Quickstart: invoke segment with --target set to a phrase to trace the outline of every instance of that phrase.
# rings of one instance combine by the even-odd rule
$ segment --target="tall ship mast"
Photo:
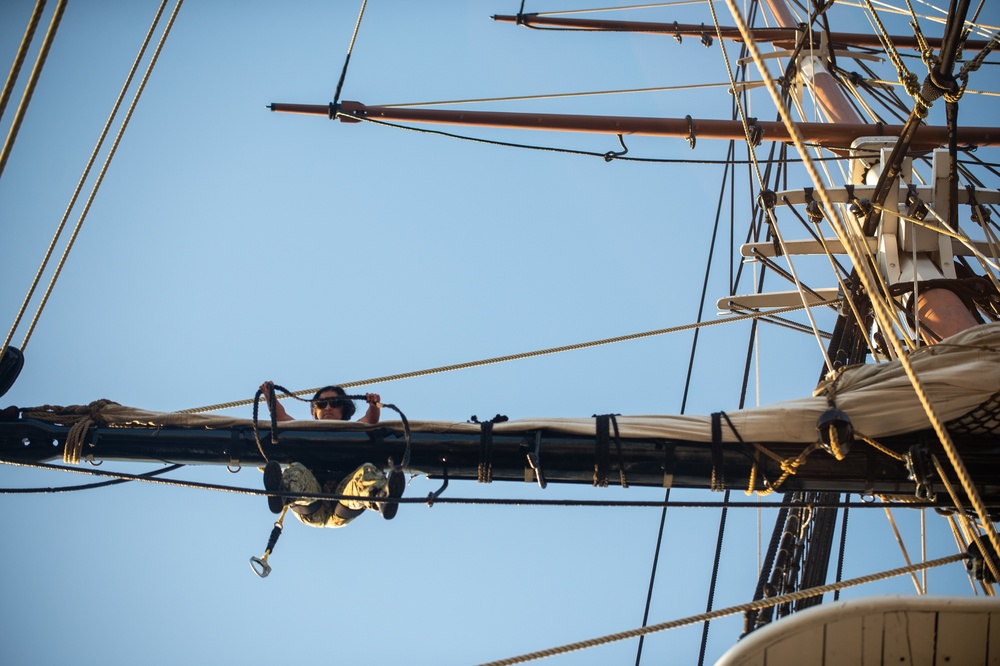
[[[154,481],[169,469],[139,472],[136,462],[252,472],[250,480],[201,486],[246,493],[263,509],[263,485],[253,470],[269,461],[302,463],[337,479],[364,462],[402,464],[410,480],[400,516],[448,509],[475,481],[486,483],[484,503],[611,502],[664,511],[658,539],[671,538],[665,516],[679,493],[722,511],[697,662],[721,658],[720,641],[737,644],[719,663],[857,663],[871,625],[880,627],[883,662],[932,623],[931,653],[942,660],[988,652],[995,586],[1000,473],[996,458],[1000,333],[996,207],[1000,200],[993,156],[1000,133],[985,97],[999,33],[970,3],[956,2],[934,22],[913,13],[909,34],[872,6],[867,11],[877,29],[862,37],[855,25],[834,29],[841,7],[789,8],[777,1],[716,15],[722,3],[697,8],[707,22],[626,20],[527,13],[494,15],[493,31],[523,41],[610,40],[617,46],[665,41],[680,49],[666,70],[681,74],[690,51],[712,52],[722,79],[713,105],[689,113],[679,104],[628,113],[587,110],[587,97],[574,95],[574,112],[560,112],[558,96],[534,95],[540,111],[511,110],[527,99],[476,97],[431,104],[363,103],[365,65],[378,60],[362,47],[372,16],[358,19],[331,103],[270,102],[270,111],[340,120],[332,129],[304,119],[263,113],[268,130],[303,143],[266,167],[270,187],[298,188],[317,175],[293,156],[320,141],[336,185],[317,199],[335,207],[361,198],[347,183],[380,181],[387,195],[364,198],[354,216],[332,215],[325,247],[281,248],[299,208],[293,202],[248,216],[281,221],[264,233],[265,265],[242,274],[267,292],[254,316],[230,315],[229,327],[250,328],[280,362],[281,330],[310,333],[313,371],[352,356],[352,346],[373,362],[376,337],[407,349],[449,334],[406,325],[390,306],[353,319],[335,296],[358,288],[381,294],[394,290],[340,271],[340,263],[381,273],[387,263],[375,230],[401,235],[420,261],[435,254],[435,243],[415,232],[417,226],[443,243],[477,220],[459,186],[431,178],[425,191],[406,182],[421,180],[417,154],[442,165],[436,146],[463,138],[491,144],[470,149],[512,154],[543,148],[543,168],[530,183],[492,163],[476,176],[507,196],[550,190],[573,215],[554,208],[514,240],[495,233],[466,251],[491,258],[477,263],[453,252],[435,262],[446,273],[395,273],[408,302],[434,285],[475,284],[477,264],[510,281],[564,251],[544,227],[561,228],[564,245],[590,239],[589,268],[606,282],[629,273],[636,289],[688,255],[700,226],[729,276],[710,260],[663,289],[664,299],[701,292],[699,306],[635,334],[596,334],[580,344],[539,346],[525,353],[486,353],[472,363],[424,363],[425,370],[332,380],[354,393],[376,387],[398,413],[373,424],[272,420],[259,396],[194,409],[167,401],[161,411],[96,400],[26,400],[22,385],[33,376],[34,355],[11,338],[4,345],[1,386],[13,402],[0,423],[0,459],[21,475],[80,469],[121,482]],[[690,360],[674,361],[653,385],[677,384],[679,406],[656,409],[616,399],[613,406],[546,410],[546,392],[522,385],[532,404],[518,413],[498,404],[495,418],[441,418],[424,403],[389,396],[397,382],[592,349],[693,333]],[[983,603],[927,600],[839,602],[848,521],[873,503],[926,518],[938,511],[954,555],[915,559],[959,568]],[[571,223],[593,219],[566,195],[593,202],[597,190],[572,182],[555,187],[558,160],[587,160],[586,173],[671,169],[653,185],[642,183],[671,228],[657,262],[642,254],[642,243],[615,245],[646,226],[629,218],[635,192],[627,177],[605,193],[619,204],[593,220],[594,231]],[[768,512],[770,544],[761,536],[753,579],[744,581],[724,640],[709,615],[726,605],[715,596],[726,526],[754,502]],[[716,363],[696,364],[694,351],[718,324],[750,333],[740,345],[717,338],[715,356],[732,364],[738,390],[724,398],[710,377],[723,369]],[[274,266],[285,251],[310,256],[305,309],[284,307]],[[655,363],[649,350],[602,382],[588,359],[569,366],[597,398],[629,391],[629,376]],[[486,304],[492,322],[509,318],[535,331],[576,317],[550,297],[551,316],[519,312],[510,301]],[[662,649],[661,626],[647,619],[655,586],[651,575],[642,623],[625,637],[640,664],[644,649]],[[780,388],[761,401],[748,395],[764,357]],[[590,322],[624,320],[615,298],[587,302]],[[524,653],[507,664],[529,661],[549,653],[514,644],[469,654]],[[764,329],[783,329],[799,341],[766,355]],[[477,158],[462,147],[455,155],[468,165],[448,169],[457,179],[475,175]],[[723,188],[707,197],[698,170],[713,169]],[[378,132],[403,137],[365,154],[365,141]],[[904,545],[907,573],[923,597],[928,590]],[[727,207],[732,220],[726,251],[721,246],[719,219]],[[712,387],[689,406],[692,377]],[[295,537],[285,537],[275,560],[295,556]],[[585,647],[566,638],[551,641],[569,652]],[[428,393],[451,393],[446,383],[424,383]],[[961,629],[944,631],[968,614],[980,618]],[[332,132],[352,150],[333,149],[325,137]],[[191,493],[198,482],[171,480]],[[554,284],[563,267],[543,278]]]

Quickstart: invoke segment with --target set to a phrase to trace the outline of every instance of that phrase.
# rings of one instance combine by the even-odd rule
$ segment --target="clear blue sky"
[[[101,398],[161,412],[250,398],[265,378],[296,390],[691,323],[697,315],[722,167],[633,163],[485,145],[415,133],[268,112],[269,102],[331,102],[361,2],[187,2],[181,11],[57,286],[27,346],[25,371],[2,405],[83,404]],[[473,664],[640,626],[660,510],[406,505],[392,523],[368,514],[343,530],[312,530],[289,519],[266,581],[252,575],[247,559],[262,552],[273,520],[262,498],[130,483],[83,493],[4,496],[0,661],[11,664],[340,663]],[[341,98],[378,104],[726,82],[719,49],[665,36],[536,32],[490,21],[490,14],[516,13],[520,2],[400,2],[372,0],[362,24]],[[9,328],[156,10],[156,2],[71,1],[0,184],[0,325]],[[690,333],[371,387],[414,419],[671,413],[680,412],[691,339]],[[670,509],[650,614],[651,624],[704,612],[719,511]],[[727,119],[730,102],[724,89],[481,105],[485,108]],[[703,330],[687,413],[737,409],[747,325]],[[822,361],[810,337],[765,327],[759,349],[761,404],[811,393]],[[769,511],[731,511],[716,608],[749,600],[756,578],[759,530],[766,541],[774,521]],[[852,512],[846,577],[904,564],[881,510]],[[660,500],[662,490],[453,483],[449,496]],[[469,136],[601,152],[620,149],[615,137],[466,130]],[[647,638],[642,663],[696,663],[701,626]],[[719,159],[724,144],[631,137],[629,156]],[[0,63],[11,63],[34,3],[10,0],[0,3]],[[90,478],[0,467],[0,488],[84,483]],[[550,660],[567,665],[634,663],[634,641]],[[211,467],[175,472],[174,477],[258,488],[259,472]],[[705,318],[715,318],[714,300],[728,294],[729,239],[724,233],[713,266]],[[658,9],[619,17],[712,24],[706,6]],[[734,642],[742,627],[740,617],[712,626],[708,664]],[[960,568],[930,574],[932,593],[969,593]],[[951,535],[932,513],[929,558],[953,552]],[[919,560],[919,514],[897,511],[912,557]],[[969,100],[972,124],[995,124],[995,101]],[[603,5],[596,1],[529,3],[529,11]],[[1000,89],[996,68],[986,68],[971,88]],[[847,9],[840,30],[867,30],[861,13]],[[439,484],[416,477],[406,493],[424,496]],[[674,491],[671,499],[721,499],[717,493]],[[5,135],[22,89],[18,86],[0,127]],[[774,113],[760,96],[754,113],[769,120]],[[109,465],[105,468],[139,473],[157,466]],[[877,589],[913,592],[902,578]],[[997,6],[989,6],[980,20],[1000,24]],[[75,225],[94,176],[68,222]]]

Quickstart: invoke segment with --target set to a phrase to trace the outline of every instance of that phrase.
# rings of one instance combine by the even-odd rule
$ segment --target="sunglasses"
[[[331,408],[344,407],[344,399],[324,399],[313,401],[313,405],[316,409],[321,410],[326,409],[327,407]]]

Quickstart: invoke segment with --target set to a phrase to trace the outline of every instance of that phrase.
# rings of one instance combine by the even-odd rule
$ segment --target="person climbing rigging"
[[[381,469],[370,463],[365,463],[341,481],[329,480],[321,484],[312,471],[300,462],[293,462],[283,472],[280,464],[273,460],[268,462],[264,470],[264,486],[269,492],[282,490],[298,493],[320,493],[357,496],[361,498],[400,498],[405,488],[405,478],[402,469],[393,468],[387,476]],[[398,502],[374,502],[363,499],[335,501],[304,499],[292,499],[268,495],[268,505],[272,513],[279,514],[287,503],[300,522],[313,527],[342,527],[368,509],[379,512],[385,519],[393,519],[398,509]],[[327,386],[316,392],[309,403],[314,420],[350,420],[356,411],[353,402],[345,397],[346,393],[340,386]],[[276,421],[294,420],[278,402],[272,399],[274,383],[267,380],[259,388],[269,405],[274,404]],[[366,392],[367,412],[358,422],[376,424],[380,418],[380,395]]]

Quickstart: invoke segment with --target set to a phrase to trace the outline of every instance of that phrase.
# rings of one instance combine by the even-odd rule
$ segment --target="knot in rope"
[[[68,464],[79,464],[85,437],[91,426],[98,425],[106,425],[107,421],[103,417],[103,412],[106,407],[120,404],[107,399],[100,399],[85,405],[78,405],[65,407],[49,405],[25,409],[21,412],[23,417],[54,424],[71,425],[63,452],[63,461]]]

